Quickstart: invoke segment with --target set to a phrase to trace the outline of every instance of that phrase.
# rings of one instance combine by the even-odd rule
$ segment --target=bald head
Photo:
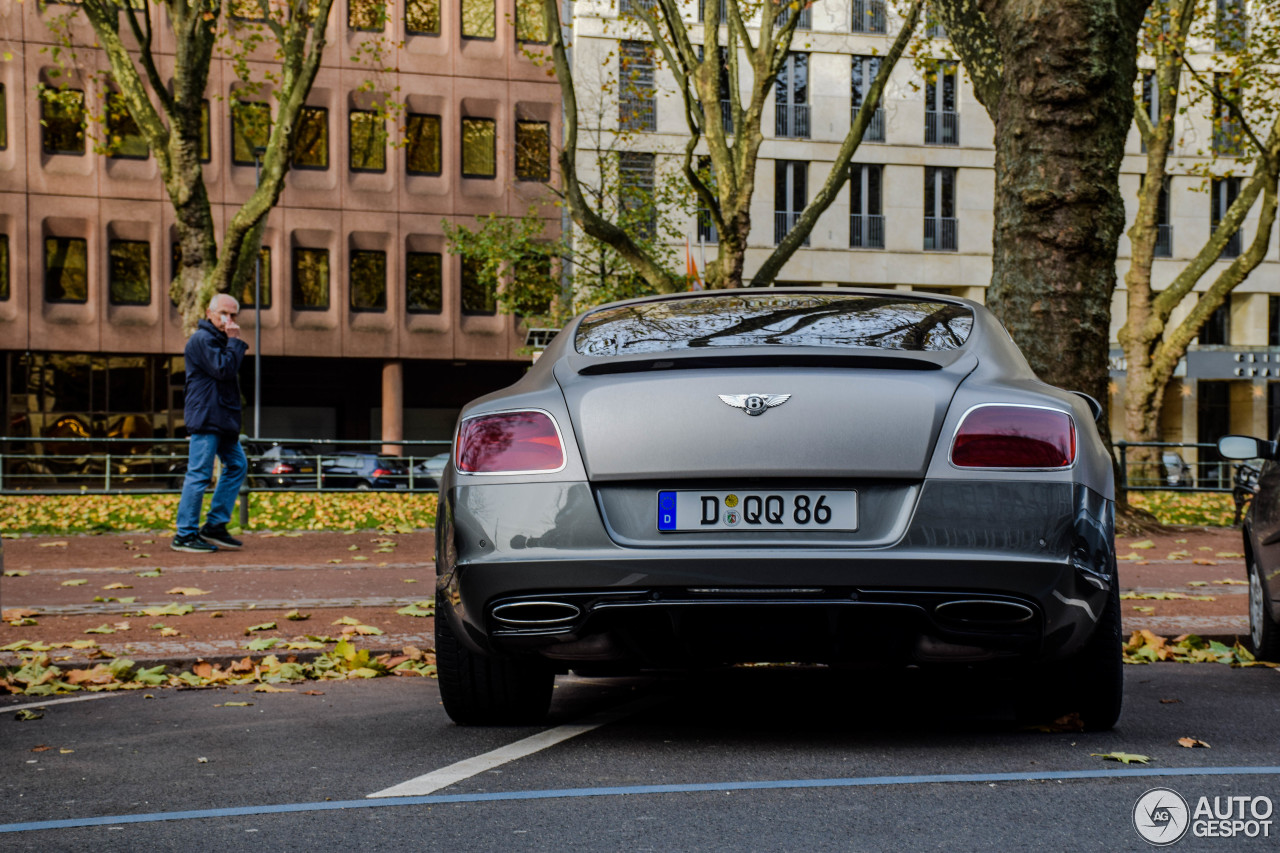
[[[239,337],[233,332],[238,332],[239,327],[236,322],[239,309],[239,302],[233,297],[224,293],[217,293],[211,298],[206,313],[206,317],[216,328],[232,337]]]

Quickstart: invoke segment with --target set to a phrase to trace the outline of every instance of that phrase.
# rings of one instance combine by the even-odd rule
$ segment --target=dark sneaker
[[[212,553],[218,550],[217,546],[206,541],[198,535],[190,535],[188,536],[175,536],[171,543],[171,549],[177,551],[195,553]]]
[[[240,550],[243,546],[243,542],[232,537],[227,531],[225,524],[211,526],[206,525],[199,529],[198,537],[210,544],[222,549],[233,550]]]

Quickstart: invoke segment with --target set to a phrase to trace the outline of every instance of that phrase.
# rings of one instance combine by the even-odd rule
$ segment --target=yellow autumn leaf
[[[166,591],[166,594],[174,595],[197,596],[209,594],[210,591],[192,587],[175,587]]]

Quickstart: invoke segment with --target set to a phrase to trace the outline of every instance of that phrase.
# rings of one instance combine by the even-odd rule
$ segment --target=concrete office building
[[[853,162],[852,178],[778,277],[779,283],[874,287],[947,293],[982,301],[991,276],[994,172],[993,124],[973,93],[963,68],[946,62],[931,79],[906,58],[899,63]],[[882,0],[818,1],[802,13],[792,52],[767,103],[752,220],[755,226],[745,269],[749,278],[822,184],[900,23]],[[1163,422],[1167,441],[1211,440],[1228,431],[1274,434],[1280,421],[1280,250],[1274,238],[1266,259],[1207,326],[1166,399]],[[619,145],[654,157],[655,164],[682,155],[688,132],[671,73],[652,61],[647,29],[623,17],[612,0],[582,0],[573,21],[580,96],[596,114],[614,113],[631,130]],[[1172,174],[1162,217],[1160,256],[1155,263],[1156,287],[1165,286],[1206,240],[1218,215],[1239,189],[1239,178],[1217,181],[1202,190],[1200,177]],[[1120,390],[1124,381],[1123,362],[1114,334],[1124,322],[1126,306],[1122,280],[1130,252],[1127,237],[1119,245],[1120,287],[1113,306],[1113,433],[1123,438]],[[1145,160],[1136,128],[1130,135],[1120,182],[1133,211]],[[1212,136],[1210,118],[1188,114],[1176,155],[1190,161]],[[715,235],[692,219],[685,225],[696,259],[711,258]],[[618,78],[624,58],[629,64],[622,96],[600,106],[600,78]],[[1221,269],[1254,236],[1256,209],[1215,269]],[[704,42],[699,0],[690,0],[685,9],[693,42]],[[589,175],[596,155],[583,152],[578,167]],[[946,33],[930,27],[931,44],[941,45]]]
[[[247,289],[240,317],[247,341],[262,323],[262,435],[269,437],[449,438],[458,407],[477,393],[515,380],[529,364],[519,321],[495,312],[494,283],[481,280],[447,252],[441,220],[468,222],[486,213],[519,215],[541,203],[549,235],[559,233],[559,212],[549,201],[552,153],[560,145],[559,87],[524,53],[532,37],[513,0],[419,0],[390,4],[384,20],[349,0],[333,4],[324,61],[300,121],[302,132],[279,206],[270,213],[264,242],[261,307]],[[167,293],[172,274],[173,215],[153,157],[128,123],[111,129],[123,139],[111,153],[98,153],[81,130],[81,115],[102,113],[104,54],[85,49],[59,100],[37,92],[38,84],[54,85],[57,67],[46,47],[55,41],[46,19],[71,8],[37,3],[4,3],[0,5],[0,46],[13,55],[0,61],[0,386],[6,435],[181,435],[184,334]],[[215,58],[209,79],[206,179],[217,222],[225,223],[256,186],[253,140],[230,116],[238,88],[230,59]],[[351,59],[370,37],[395,46],[395,72],[375,75]],[[404,114],[383,124],[361,84],[369,80],[404,104]],[[152,6],[162,64],[174,61],[172,39],[159,6]],[[79,43],[94,43],[87,23],[78,18],[72,32]],[[247,110],[267,110],[268,94],[245,96]],[[250,404],[256,392],[247,361],[241,383]]]

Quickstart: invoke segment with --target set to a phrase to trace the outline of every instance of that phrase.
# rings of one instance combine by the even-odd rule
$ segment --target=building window
[[[262,298],[261,309],[266,310],[271,308],[271,247],[262,245],[259,250],[258,261],[254,276],[247,280],[237,298],[242,308],[255,308],[255,284],[259,285]]]
[[[406,128],[406,169],[409,174],[420,175],[440,175],[442,170],[441,131],[440,116],[410,113],[407,117]]]
[[[44,154],[85,154],[84,128],[84,94],[82,90],[44,87],[40,89],[42,146]]]
[[[386,171],[387,130],[384,117],[376,111],[352,110],[349,117],[349,169],[354,172],[372,172],[381,173]]]
[[[1172,258],[1172,245],[1173,231],[1170,216],[1170,185],[1168,176],[1164,176],[1161,189],[1157,199],[1157,212],[1156,216],[1157,234],[1152,257],[1163,258]],[[1145,176],[1140,176],[1140,185],[1145,182]]]
[[[128,109],[123,95],[112,91],[107,97],[105,122],[107,137],[107,152],[110,157],[122,159],[135,159],[144,160],[150,157],[149,146]]]
[[[638,16],[644,11],[652,12],[657,5],[657,0],[619,0],[619,14],[622,16]]]
[[[416,35],[440,35],[440,5],[439,0],[407,0],[405,7],[405,26],[407,34]]]
[[[550,126],[547,121],[516,121],[516,137],[515,168],[517,180],[522,180],[548,182],[551,175]]]
[[[476,118],[463,118],[461,124],[462,146],[462,176],[466,178],[492,178],[496,176],[496,123],[494,119]]]
[[[443,279],[442,272],[442,257],[439,253],[419,252],[409,251],[406,255],[406,310],[410,313],[439,314],[442,310]]]
[[[1280,296],[1270,295],[1268,298],[1268,346],[1275,347],[1280,347]]]
[[[1198,340],[1201,345],[1220,345],[1224,346],[1230,344],[1230,319],[1231,295],[1227,294],[1226,301],[1211,314],[1202,327],[1198,336]]]
[[[956,169],[948,167],[925,167],[924,207],[924,251],[956,251],[958,247],[957,222],[955,215],[955,193]]]
[[[519,41],[538,43],[545,43],[549,41],[542,0],[516,0],[516,36]]]
[[[151,300],[150,244],[144,241],[111,240],[109,244],[109,302],[116,305],[147,305]]]
[[[698,243],[718,244],[718,232],[713,221],[710,208],[704,206],[702,199],[699,196],[696,216],[697,236]],[[715,174],[713,165],[709,156],[702,155],[697,158],[697,172],[712,193],[716,192]]]
[[[44,269],[45,273],[45,298],[47,302],[64,303],[83,303],[87,301],[88,278],[87,273],[87,241],[82,238],[48,237],[45,241]]]
[[[809,106],[807,102],[808,82],[808,53],[789,53],[780,69],[775,81],[775,135],[779,137],[800,138],[810,138]]]
[[[9,238],[8,234],[0,234],[0,301],[7,301],[10,297],[10,265]]]
[[[492,39],[496,37],[496,21],[495,0],[461,0],[462,38],[485,39]]]
[[[729,25],[729,16],[727,4],[727,0],[719,0],[718,7],[719,21],[721,25]],[[705,15],[707,0],[699,0],[698,5],[698,23],[707,20]]]
[[[775,218],[774,243],[779,244],[796,224],[807,204],[807,161],[777,160],[775,164]],[[803,245],[809,245],[807,234]]]
[[[1160,93],[1155,71],[1142,71],[1142,110],[1153,126],[1158,125],[1160,118]],[[1146,141],[1141,140],[1141,153],[1147,153]]]
[[[209,101],[206,99],[201,101],[200,112],[200,123],[199,158],[201,163],[210,163],[212,158],[211,143],[211,122]]]
[[[1213,111],[1213,150],[1215,154],[1226,156],[1240,156],[1244,149],[1244,133],[1240,123],[1230,109],[1231,104],[1239,107],[1242,103],[1240,81],[1231,79],[1231,75],[1223,73],[1214,73],[1214,84],[1215,93]]]
[[[882,184],[883,180],[883,165],[852,164],[850,179],[851,194],[850,201],[850,247],[883,249],[885,245]]]
[[[851,91],[851,123],[855,120],[864,103],[869,90],[879,72],[881,60],[877,56],[853,55],[852,60]],[[883,108],[879,105],[871,117],[863,136],[864,142],[885,142],[885,121]]]
[[[619,152],[619,204],[621,215],[621,223],[624,228],[634,229],[640,236],[650,240],[656,233],[656,210],[653,203],[653,196],[655,185],[655,155],[651,153],[635,152]]]
[[[654,53],[652,43],[644,41],[623,40],[620,47],[620,82],[622,87],[619,104],[619,119],[622,130],[647,131],[656,131],[656,92],[654,76]]]
[[[385,251],[363,250],[353,250],[350,254],[349,266],[350,306],[353,311],[385,311],[387,304],[386,269],[386,255]]]
[[[497,281],[495,275],[487,269],[483,262],[465,256],[461,257],[461,310],[464,315],[492,315],[496,313],[496,301]]]
[[[887,34],[887,17],[885,0],[853,0],[851,26],[853,32],[872,33]]]
[[[8,147],[7,124],[7,94],[4,84],[0,82],[0,150],[4,150]]]
[[[940,145],[959,145],[959,120],[957,108],[958,63],[951,61],[938,62],[937,68],[926,73],[925,99],[926,103],[925,144]]]
[[[1213,179],[1211,189],[1211,229],[1216,230],[1220,222],[1239,195],[1242,179],[1238,177],[1229,177],[1220,179]],[[1242,243],[1240,230],[1236,229],[1229,238],[1221,254],[1221,258],[1237,258],[1241,253]]]
[[[327,310],[329,306],[329,253],[327,249],[295,248],[293,252],[293,272],[292,305],[295,310]]]
[[[1245,48],[1247,37],[1247,20],[1244,0],[1216,0],[1215,43],[1217,51],[1237,51]]]
[[[729,65],[729,56],[727,47],[722,46],[718,48],[720,60],[718,72],[719,101],[722,117],[722,127],[725,134],[732,135],[735,131],[733,111],[732,88]],[[702,47],[699,48],[701,58]]]
[[[386,15],[386,9],[384,4],[378,0],[348,0],[348,29],[359,31],[380,32],[384,30]]]
[[[292,167],[300,169],[325,170],[329,165],[328,122],[328,108],[304,106],[299,112],[292,157]]]
[[[232,138],[232,162],[237,165],[254,165],[260,157],[259,149],[266,149],[271,127],[271,114],[269,105],[263,102],[237,101],[233,102],[231,110]]]
[[[797,30],[808,30],[812,28],[811,22],[812,14],[812,7],[807,5],[800,11],[796,27]],[[792,8],[790,4],[785,4],[777,15],[775,23],[775,28],[780,29],[786,26],[790,19],[792,12]]]

